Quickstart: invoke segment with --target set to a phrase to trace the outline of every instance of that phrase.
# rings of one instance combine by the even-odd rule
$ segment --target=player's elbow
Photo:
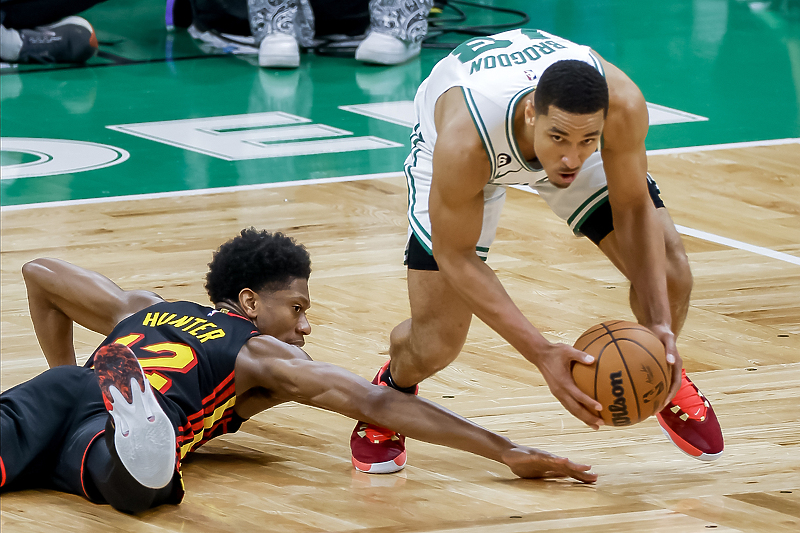
[[[22,266],[22,272],[23,278],[27,280],[35,277],[38,269],[42,268],[42,262],[46,260],[42,258],[38,258],[27,262]]]
[[[28,287],[37,286],[41,286],[46,279],[54,274],[52,268],[53,264],[56,260],[48,258],[37,258],[24,264],[21,269],[24,281]]]

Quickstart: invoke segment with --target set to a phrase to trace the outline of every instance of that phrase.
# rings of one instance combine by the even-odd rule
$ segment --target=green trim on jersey
[[[416,147],[419,142],[425,142],[420,131],[419,132],[420,126],[418,122],[415,126],[410,136],[410,140],[412,144],[412,150],[411,154],[413,159],[412,166],[417,166],[417,155],[420,151],[420,149]]]
[[[414,179],[410,165],[405,165],[404,169],[407,180],[409,192],[409,222],[414,232],[420,235],[424,235],[428,241],[431,241],[431,235],[425,230],[423,225],[414,215],[416,203],[416,188],[414,184]],[[420,238],[421,242],[426,249],[428,248]]]
[[[568,218],[567,223],[573,231],[574,233],[578,234],[581,227],[588,217],[601,205],[606,201],[608,201],[608,190],[607,186],[604,186],[594,193],[575,210],[572,215]],[[574,221],[578,218],[577,222]]]
[[[417,240],[423,248],[425,252],[432,256],[433,256],[432,250],[428,247],[428,246],[423,240],[417,230],[412,226],[412,231],[414,234]]]
[[[496,155],[493,148],[488,131],[481,117],[477,106],[475,103],[470,90],[463,87],[460,87],[475,127],[478,132],[488,157],[490,164],[490,176],[495,176],[496,170]]]
[[[427,236],[427,240],[431,240],[430,236],[425,230],[422,224],[416,218],[414,214],[417,201],[416,197],[417,193],[413,175],[411,172],[411,168],[417,165],[417,154],[422,150],[416,145],[423,140],[420,131],[420,124],[416,124],[410,137],[412,142],[412,165],[404,165],[404,172],[406,176],[408,187],[409,221],[413,231],[419,236],[421,234]],[[432,252],[428,248],[423,239],[419,238],[420,243],[428,252]]]
[[[529,171],[533,172],[537,172],[541,170],[532,168],[523,156],[518,144],[517,140],[513,133],[514,124],[513,119],[514,110],[519,100],[531,92],[535,90],[535,87],[528,87],[521,90],[510,100],[506,113],[506,135],[507,141],[514,155],[522,166]]]
[[[606,74],[603,67],[599,57],[594,54],[595,53],[590,50],[589,55],[593,62],[595,67],[601,74],[606,79]],[[602,134],[599,142],[601,151],[604,143],[604,138]]]
[[[483,262],[487,261],[488,257],[489,247],[484,247],[476,246],[476,254]],[[420,236],[420,235],[412,226],[412,230],[418,241],[423,248],[429,255],[433,256],[433,252],[427,245]]]
[[[597,191],[593,194],[578,207],[568,219],[567,222],[571,227],[573,221],[579,214],[583,210],[592,203],[600,196],[607,193],[607,186],[603,186],[602,188]]]
[[[590,216],[600,207],[609,201],[608,196],[605,196],[588,210],[581,218],[572,230],[577,235],[581,234],[581,229],[583,225]]]
[[[589,54],[593,62],[595,67],[601,74],[605,79],[606,76],[605,72],[602,66],[602,62],[600,60],[594,53],[590,51]]]
[[[427,244],[428,241],[432,243],[432,236],[426,231],[424,227],[416,217],[413,208],[416,204],[416,189],[413,176],[410,165],[405,165],[404,169],[408,185],[410,206],[409,213],[409,223],[413,232],[416,236],[420,244],[428,254],[433,255],[432,249]],[[488,257],[489,247],[476,246],[476,253],[482,261],[486,261]]]

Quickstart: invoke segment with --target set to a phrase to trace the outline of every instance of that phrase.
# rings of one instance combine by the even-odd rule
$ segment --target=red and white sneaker
[[[682,370],[682,384],[676,395],[666,408],[656,415],[662,430],[669,440],[685,453],[695,458],[705,461],[713,461],[722,455],[724,447],[724,442],[720,426],[711,404],[686,375],[685,370]]]
[[[113,460],[118,459],[135,480],[146,487],[157,489],[165,486],[172,480],[176,464],[176,436],[172,423],[159,403],[134,353],[126,346],[114,343],[100,347],[94,354],[94,368],[110,419],[106,427],[113,430],[105,435]]]
[[[350,441],[352,456],[352,464],[359,471],[374,474],[392,473],[403,469],[406,463],[405,436],[385,428],[359,421],[352,432]],[[381,368],[371,383],[383,386],[389,385],[380,379],[389,367],[390,361],[387,361]],[[419,387],[415,386],[414,395],[418,394]]]

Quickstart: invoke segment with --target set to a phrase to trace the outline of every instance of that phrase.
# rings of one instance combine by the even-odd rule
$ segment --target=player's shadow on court
[[[510,478],[508,479],[491,479],[486,483],[501,484],[505,486],[529,490],[535,490],[539,491],[544,490],[558,491],[566,489],[572,490],[575,488],[582,487],[593,491],[597,486],[593,484],[587,484],[571,478],[556,478],[534,479]]]
[[[208,450],[202,448],[186,456],[181,462],[183,466],[194,465],[217,470],[221,472],[227,472],[237,469],[247,470],[257,467],[262,467],[288,461],[288,458],[253,450],[244,449],[239,447],[221,446]]]

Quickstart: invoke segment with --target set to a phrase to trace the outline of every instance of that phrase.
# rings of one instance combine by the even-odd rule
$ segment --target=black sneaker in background
[[[80,17],[70,16],[50,25],[42,26],[32,30],[28,29],[19,30],[22,41],[22,46],[19,53],[18,63],[39,63],[43,64],[60,63],[84,63],[96,54],[98,47],[98,43],[94,30],[88,21]]]

